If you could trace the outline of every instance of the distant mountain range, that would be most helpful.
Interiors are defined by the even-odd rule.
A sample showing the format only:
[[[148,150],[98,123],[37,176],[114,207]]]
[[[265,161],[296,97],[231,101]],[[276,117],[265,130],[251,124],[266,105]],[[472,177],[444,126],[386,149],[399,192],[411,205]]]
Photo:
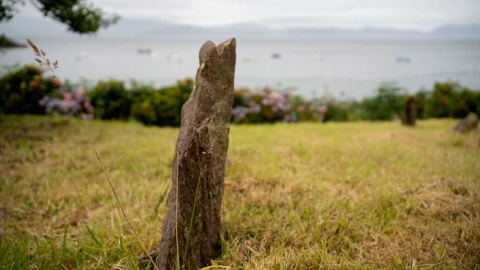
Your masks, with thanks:
[[[169,23],[161,21],[139,20],[125,19],[115,26],[103,31],[100,35],[123,36],[121,35],[140,36],[226,36],[279,37],[299,36],[323,38],[480,38],[480,25],[445,25],[428,32],[424,32],[416,30],[400,30],[384,28],[366,27],[359,29],[325,28],[308,28],[300,27],[294,28],[276,29],[267,27],[260,24],[251,23],[233,24],[224,26],[206,27],[202,27]]]
[[[426,38],[468,38],[480,39],[480,25],[476,24],[464,25],[444,25],[433,30],[426,32],[415,30],[401,30],[385,28],[365,27],[360,29],[324,28],[304,28],[300,27],[294,28],[276,29],[253,23],[234,24],[230,25],[210,27],[202,27],[190,25],[185,25],[150,19],[136,19],[124,18],[117,24],[99,32],[96,36],[103,37],[144,37],[167,36],[216,37],[294,37],[335,38],[396,38],[400,39],[413,38],[419,39]],[[0,33],[15,37],[28,36],[32,37],[39,36],[72,37],[77,35],[67,31],[65,26],[50,19],[46,18],[42,19],[24,18],[17,17],[10,22],[0,24]]]

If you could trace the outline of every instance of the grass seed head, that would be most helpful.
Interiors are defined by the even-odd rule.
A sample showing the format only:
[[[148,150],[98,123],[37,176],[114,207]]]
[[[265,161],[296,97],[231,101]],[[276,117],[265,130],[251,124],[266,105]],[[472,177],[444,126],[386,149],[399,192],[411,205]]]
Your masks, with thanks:
[[[27,38],[27,43],[31,46],[34,51],[36,56],[40,56],[40,52],[38,48],[31,40]]]

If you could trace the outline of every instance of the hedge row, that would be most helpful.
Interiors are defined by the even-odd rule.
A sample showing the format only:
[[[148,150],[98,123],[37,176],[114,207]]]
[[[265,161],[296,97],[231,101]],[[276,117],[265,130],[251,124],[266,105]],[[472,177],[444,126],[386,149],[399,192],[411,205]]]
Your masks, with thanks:
[[[55,78],[43,76],[41,69],[35,66],[28,65],[9,72],[0,78],[0,113],[13,114],[35,114],[56,113],[66,115],[74,115],[75,110],[84,118],[96,118],[104,120],[125,120],[134,119],[147,125],[168,126],[179,126],[181,109],[193,89],[194,82],[190,79],[179,80],[174,86],[158,88],[148,85],[132,83],[127,87],[124,82],[114,80],[100,81],[92,88],[87,90],[81,86],[74,87],[67,83],[66,86],[61,86]],[[411,96],[405,89],[390,83],[384,83],[376,91],[374,96],[365,98],[361,101],[351,100],[339,100],[332,97],[326,97],[309,100],[288,90],[274,90],[268,87],[254,90],[242,88],[235,90],[232,120],[238,123],[268,123],[279,122],[320,121],[390,120],[400,115],[404,99],[408,96],[416,99],[417,114],[421,119],[446,117],[461,118],[469,112],[480,113],[480,92],[472,90],[457,83],[448,81],[435,83],[431,91],[422,90]]]

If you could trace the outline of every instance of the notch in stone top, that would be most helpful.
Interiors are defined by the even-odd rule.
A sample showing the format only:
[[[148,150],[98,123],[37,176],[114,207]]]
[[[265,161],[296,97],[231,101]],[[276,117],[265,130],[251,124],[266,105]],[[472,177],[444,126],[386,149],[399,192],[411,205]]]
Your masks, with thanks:
[[[204,43],[200,49],[199,54],[199,60],[200,64],[204,63],[205,62],[210,58],[211,58],[212,53],[216,52],[216,46],[212,41],[208,41]]]
[[[213,54],[221,55],[224,54],[226,48],[230,52],[235,52],[236,48],[236,40],[235,38],[231,38],[226,41],[222,43],[217,46],[211,41],[210,40],[204,43],[200,49],[199,54],[199,63],[201,64],[207,61],[211,58]]]
[[[223,50],[228,48],[231,51],[235,51],[236,49],[236,39],[234,38],[230,38],[229,40],[225,41],[217,46],[217,52],[218,50],[220,55],[223,51]]]
[[[196,113],[192,116],[196,122],[201,122],[210,117],[215,105],[217,112],[217,116],[220,111],[223,117],[218,118],[225,122],[230,121],[231,111],[233,104],[234,76],[236,60],[236,40],[232,38],[216,46],[211,40],[204,43],[199,52],[199,67],[196,74],[194,91],[193,89],[189,99],[185,104],[182,110],[182,126],[189,121],[189,116],[183,114],[183,110],[190,107],[191,102],[196,109]]]

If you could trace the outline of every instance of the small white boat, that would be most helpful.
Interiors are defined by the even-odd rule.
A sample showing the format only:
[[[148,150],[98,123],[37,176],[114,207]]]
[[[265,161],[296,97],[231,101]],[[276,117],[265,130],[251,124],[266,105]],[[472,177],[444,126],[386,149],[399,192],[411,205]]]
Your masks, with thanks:
[[[246,55],[248,56],[243,56],[242,59],[244,62],[250,62],[254,61],[256,57],[252,55]]]
[[[176,56],[174,53],[170,52],[169,52],[166,57],[167,62],[168,61],[173,60]]]
[[[325,60],[323,56],[320,54],[314,54],[313,57],[319,61],[324,61]]]
[[[85,52],[81,52],[80,54],[76,56],[76,60],[88,59],[87,58],[89,57],[89,53],[84,51]]]

